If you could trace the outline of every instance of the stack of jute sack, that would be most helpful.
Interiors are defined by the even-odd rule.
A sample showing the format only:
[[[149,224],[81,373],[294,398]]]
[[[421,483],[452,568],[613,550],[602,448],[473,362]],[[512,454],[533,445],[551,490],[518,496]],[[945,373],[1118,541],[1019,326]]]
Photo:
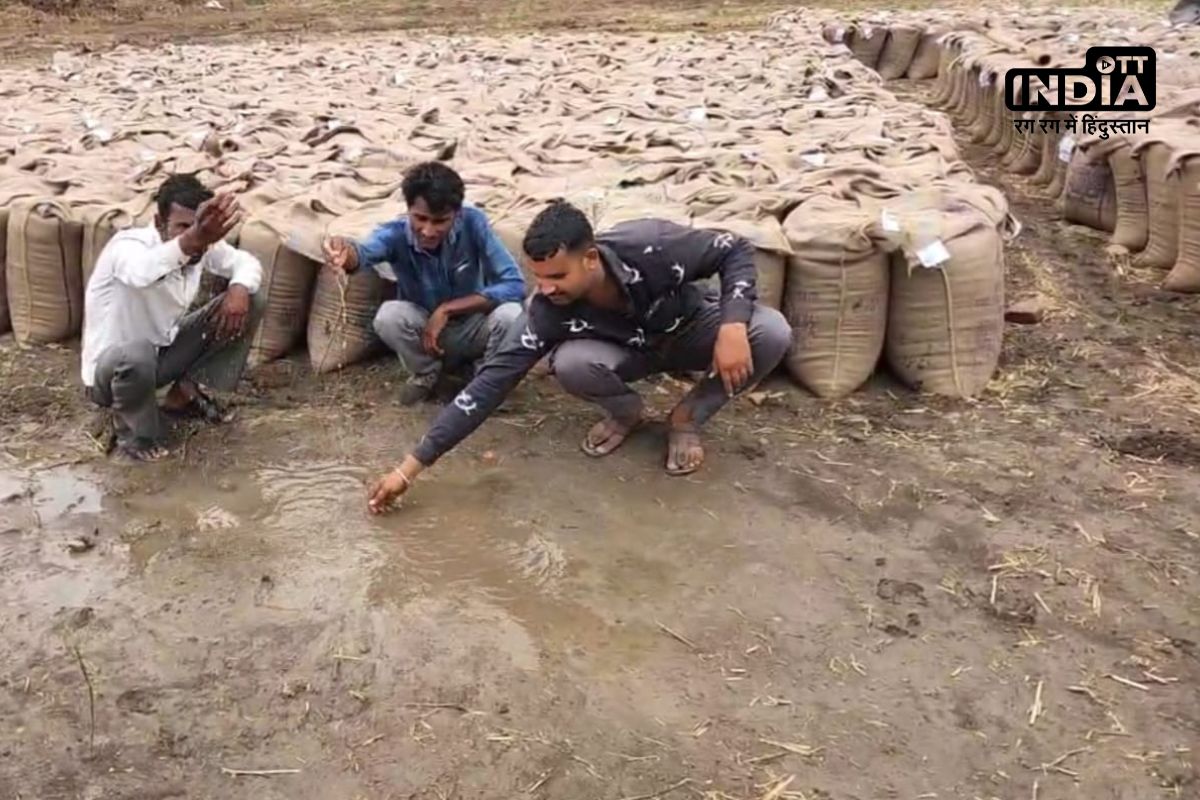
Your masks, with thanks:
[[[623,220],[649,215],[739,233],[755,243],[762,301],[787,312],[797,333],[787,368],[800,383],[824,397],[856,391],[883,362],[914,388],[963,396],[979,393],[996,368],[1003,324],[1003,240],[1016,230],[1001,195],[979,185],[959,157],[946,116],[897,100],[845,46],[827,41],[814,20],[779,17],[761,31],[717,35],[620,36],[605,34],[404,40],[376,36],[311,45],[172,46],[149,63],[132,48],[79,55],[61,54],[35,72],[0,67],[0,94],[12,108],[0,120],[0,207],[7,215],[7,307],[20,342],[61,342],[79,333],[83,287],[101,249],[116,230],[153,219],[152,193],[167,174],[194,171],[209,187],[238,194],[249,218],[230,238],[263,261],[267,311],[251,352],[258,365],[306,346],[312,368],[321,373],[365,359],[378,349],[370,321],[391,286],[369,269],[344,278],[320,267],[322,239],[330,235],[362,236],[405,211],[399,188],[402,169],[421,160],[444,159],[465,177],[468,201],[482,207],[519,262],[524,228],[545,202],[561,196],[581,204],[601,230]]]
[[[1115,262],[1163,270],[1163,287],[1169,291],[1200,292],[1200,78],[1200,26],[1174,25],[1159,15],[1106,9],[1102,19],[1048,9],[1038,13],[952,12],[877,15],[863,20],[827,21],[822,28],[827,40],[845,43],[862,63],[876,68],[883,78],[899,78],[914,29],[920,29],[938,55],[933,105],[945,110],[974,143],[986,147],[1012,173],[1025,177],[1056,201],[1065,220],[1111,234],[1108,252]],[[1150,112],[1092,112],[1096,125],[1086,125],[1083,112],[1026,113],[1009,111],[1003,95],[1007,70],[1032,67],[1082,67],[1088,46],[1152,46],[1156,55],[1156,107]],[[902,75],[915,78],[934,77],[914,55]],[[1116,120],[1145,120],[1149,125],[1112,127]],[[1032,121],[1018,130],[1017,120]]]

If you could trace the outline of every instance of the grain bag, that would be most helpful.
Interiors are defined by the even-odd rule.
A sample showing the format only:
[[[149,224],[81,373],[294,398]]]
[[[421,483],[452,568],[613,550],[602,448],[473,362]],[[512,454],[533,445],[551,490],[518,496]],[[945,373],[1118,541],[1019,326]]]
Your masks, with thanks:
[[[78,207],[74,212],[82,225],[81,259],[82,281],[86,289],[97,260],[111,238],[119,231],[127,228],[152,224],[156,211],[152,195],[145,195],[130,202],[113,204],[105,203],[89,204]]]
[[[323,266],[318,272],[307,328],[307,340],[310,362],[315,373],[322,374],[365,360],[382,349],[382,344],[374,332],[374,318],[385,297],[394,291],[394,285],[382,279],[375,269],[361,267],[348,276]],[[359,240],[366,237],[378,225],[397,218],[406,212],[403,203],[390,199],[365,203],[355,211],[337,218],[328,225],[326,232],[329,236],[338,236]],[[390,265],[383,265],[382,270],[386,273],[390,271]]]
[[[301,343],[308,325],[309,312],[320,263],[298,253],[288,247],[282,235],[261,219],[251,218],[241,228],[239,247],[253,255],[260,261],[263,271],[261,290],[266,301],[264,312],[251,344],[247,365],[254,367],[284,356]]]
[[[1116,194],[1113,174],[1106,158],[1094,155],[1082,146],[1076,146],[1066,171],[1062,200],[1062,213],[1067,221],[1084,225],[1097,230],[1113,232],[1116,221]]]
[[[903,77],[908,70],[924,33],[921,28],[909,25],[895,24],[888,29],[887,38],[878,60],[877,70],[883,79],[891,80]]]
[[[1175,265],[1178,255],[1182,198],[1180,172],[1171,168],[1173,150],[1172,145],[1165,141],[1146,140],[1134,146],[1133,155],[1140,160],[1146,180],[1148,229],[1146,246],[1134,259],[1135,266],[1169,269]]]
[[[817,195],[801,202],[782,224],[793,253],[788,259],[783,311],[793,329],[793,344],[784,362],[793,378],[818,396],[832,398],[847,395],[861,386],[872,374],[882,351],[887,324],[888,274],[887,256],[867,234],[870,216],[859,202]]]
[[[59,194],[67,188],[65,184],[55,185],[27,174],[0,172],[0,334],[8,332],[12,327],[7,288],[7,234],[10,211],[10,205],[20,198],[29,197],[42,197]]]
[[[850,26],[848,45],[856,59],[868,67],[875,68],[886,43],[887,35],[887,29],[878,25],[867,23],[856,23]]]
[[[83,287],[81,267],[82,225],[75,219],[68,205],[60,200],[45,198],[21,198],[10,205],[7,232],[6,277],[11,322],[17,341],[23,344],[40,344],[60,342],[70,338],[80,331],[83,313]]]
[[[1194,293],[1200,292],[1200,152],[1193,150],[1174,154],[1168,171],[1178,174],[1180,183],[1180,205],[1178,209],[1180,225],[1178,251],[1176,263],[1164,282],[1164,288],[1170,291]]]
[[[999,362],[1004,322],[1004,273],[1003,238],[1016,235],[1017,225],[1010,217],[1002,193],[990,187],[962,184],[943,187],[933,195],[935,202],[922,202],[909,212],[901,208],[893,217],[880,220],[878,228],[895,249],[892,253],[890,291],[885,352],[889,366],[905,384],[919,391],[961,397],[974,397],[986,387]]]
[[[1106,155],[1113,178],[1116,212],[1114,225],[1110,243],[1132,252],[1138,252],[1144,248],[1148,240],[1148,201],[1146,181],[1141,161],[1134,156],[1131,149],[1134,141],[1125,136],[1113,135],[1097,153]]]
[[[908,79],[921,80],[926,80],[938,77],[939,73],[939,65],[942,59],[941,31],[927,31],[922,33],[905,75]]]
[[[8,332],[11,328],[11,317],[9,312],[6,275],[7,247],[7,230],[9,211],[7,207],[0,207],[0,335]]]

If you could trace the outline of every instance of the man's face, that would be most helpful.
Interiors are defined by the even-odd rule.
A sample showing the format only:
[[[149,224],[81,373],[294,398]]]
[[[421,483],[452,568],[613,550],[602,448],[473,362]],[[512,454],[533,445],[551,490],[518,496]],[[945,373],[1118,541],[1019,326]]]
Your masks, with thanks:
[[[196,211],[173,203],[165,220],[156,214],[155,219],[160,235],[165,242],[182,235],[192,224],[196,215]]]
[[[422,250],[431,251],[436,250],[448,234],[456,218],[456,211],[451,210],[434,213],[423,198],[418,197],[409,208],[408,213],[411,228],[418,245]]]
[[[581,253],[571,253],[563,249],[544,260],[538,261],[530,259],[529,264],[537,279],[538,292],[557,305],[568,305],[582,298],[602,275],[599,254],[594,246]]]

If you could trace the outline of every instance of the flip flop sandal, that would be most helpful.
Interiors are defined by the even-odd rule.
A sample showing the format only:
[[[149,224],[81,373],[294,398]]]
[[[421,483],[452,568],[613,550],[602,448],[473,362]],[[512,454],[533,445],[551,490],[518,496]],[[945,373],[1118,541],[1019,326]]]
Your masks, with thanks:
[[[643,423],[641,419],[626,428],[617,443],[603,450],[590,442],[587,434],[581,442],[581,448],[585,454],[595,458],[599,458],[609,455],[622,446],[632,433]],[[609,419],[610,422],[614,420]]]
[[[697,446],[701,445],[700,433],[696,430],[671,430],[668,434],[668,451],[665,470],[669,476],[685,476],[696,472],[703,464],[703,457],[694,467],[670,467],[671,453],[677,449],[690,448],[692,443]]]

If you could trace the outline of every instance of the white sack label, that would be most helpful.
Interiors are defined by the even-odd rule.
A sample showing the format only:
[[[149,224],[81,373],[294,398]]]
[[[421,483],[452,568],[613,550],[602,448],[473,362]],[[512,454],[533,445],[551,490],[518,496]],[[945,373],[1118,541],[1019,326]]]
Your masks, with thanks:
[[[981,71],[979,78],[979,87],[988,87],[991,83],[991,75],[985,71]]]
[[[801,159],[812,166],[821,167],[826,164],[827,158],[824,153],[817,152],[815,153],[810,153],[802,154]]]
[[[828,93],[824,87],[815,87],[810,93],[808,97],[809,100],[818,102],[827,100],[829,97]]]
[[[1059,160],[1065,162],[1069,162],[1075,148],[1076,140],[1074,136],[1068,135],[1062,138],[1058,147],[1058,152]]]
[[[918,250],[916,255],[920,263],[927,268],[937,268],[942,264],[950,260],[950,254],[944,244],[941,240],[935,240],[934,242]]]
[[[899,232],[901,228],[898,220],[889,210],[885,209],[881,211],[881,223],[882,229],[886,232]]]
[[[841,27],[833,28],[832,35],[832,43],[839,44],[843,42],[845,37],[845,29]]]

